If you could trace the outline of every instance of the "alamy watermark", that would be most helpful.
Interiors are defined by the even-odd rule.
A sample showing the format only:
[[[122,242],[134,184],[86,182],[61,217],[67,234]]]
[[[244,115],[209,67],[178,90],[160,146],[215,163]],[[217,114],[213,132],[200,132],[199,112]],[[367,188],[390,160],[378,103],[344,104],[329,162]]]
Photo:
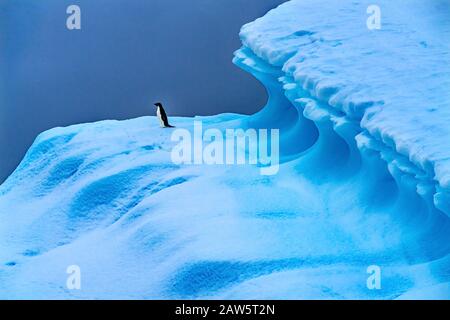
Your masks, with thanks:
[[[66,272],[68,275],[66,282],[66,287],[70,290],[80,290],[81,288],[81,268],[77,265],[71,265],[67,267]]]
[[[368,6],[366,11],[369,16],[366,21],[367,28],[370,30],[377,30],[381,29],[381,10],[379,6],[377,5],[372,5]]]
[[[375,265],[370,265],[372,266],[367,267],[367,272],[369,275],[366,282],[367,288],[370,290],[380,290],[381,288],[381,269],[379,266]]]
[[[224,132],[216,128],[209,128],[203,131],[203,126],[201,121],[194,121],[194,125],[193,136],[190,130],[180,128],[174,130],[171,136],[171,140],[177,143],[171,153],[171,159],[174,164],[239,165],[243,165],[247,164],[260,166],[260,171],[261,175],[274,175],[278,173],[279,169],[279,129],[245,129],[226,129]]]
[[[69,15],[66,20],[66,25],[67,29],[72,30],[80,30],[81,28],[81,8],[77,5],[71,5],[67,7],[66,12]]]

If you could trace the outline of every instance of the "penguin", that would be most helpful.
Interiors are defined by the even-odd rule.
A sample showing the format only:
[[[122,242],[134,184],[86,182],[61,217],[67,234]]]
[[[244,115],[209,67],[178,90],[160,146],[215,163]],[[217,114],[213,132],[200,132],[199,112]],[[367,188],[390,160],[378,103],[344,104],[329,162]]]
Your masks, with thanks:
[[[173,126],[169,124],[167,116],[165,111],[161,103],[158,102],[153,104],[157,107],[157,116],[160,121],[160,126],[163,128],[172,128]]]

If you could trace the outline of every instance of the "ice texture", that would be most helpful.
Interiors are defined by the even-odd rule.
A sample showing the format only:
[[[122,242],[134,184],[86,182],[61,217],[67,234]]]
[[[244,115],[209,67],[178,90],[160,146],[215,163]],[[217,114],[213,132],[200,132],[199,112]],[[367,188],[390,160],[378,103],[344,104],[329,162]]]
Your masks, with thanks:
[[[450,35],[450,5],[444,1],[382,1],[378,3],[381,11],[381,30],[369,30],[366,25],[366,10],[372,3],[368,1],[317,1],[302,0],[289,2],[270,12],[266,16],[244,26],[240,34],[244,45],[242,55],[250,54],[249,60],[254,55],[281,72],[284,89],[293,104],[303,104],[299,99],[309,98],[328,114],[336,126],[346,122],[355,122],[361,132],[357,138],[366,148],[378,143],[387,152],[392,152],[392,165],[402,172],[409,169],[436,182],[437,193],[434,198],[438,206],[445,206],[448,201],[450,186]],[[393,162],[402,161],[400,165]],[[449,212],[448,207],[442,209]]]
[[[53,129],[40,134],[18,168],[0,188],[0,298],[206,298],[245,299],[286,298],[371,299],[450,298],[450,125],[450,45],[450,4],[445,1],[376,1],[381,10],[381,30],[369,30],[366,25],[368,1],[294,0],[280,6],[261,18],[244,26],[240,34],[244,46],[235,53],[234,63],[260,80],[270,93],[267,105],[253,116],[226,114],[209,117],[171,118],[172,124],[192,131],[194,120],[201,120],[205,128],[280,128],[281,165],[277,176],[261,176],[257,166],[174,165],[170,159],[172,129],[160,129],[154,116],[121,121],[106,121]],[[82,290],[69,290],[66,286],[66,267],[78,264],[82,275]],[[381,290],[369,290],[367,268],[372,265],[380,266],[382,274]]]

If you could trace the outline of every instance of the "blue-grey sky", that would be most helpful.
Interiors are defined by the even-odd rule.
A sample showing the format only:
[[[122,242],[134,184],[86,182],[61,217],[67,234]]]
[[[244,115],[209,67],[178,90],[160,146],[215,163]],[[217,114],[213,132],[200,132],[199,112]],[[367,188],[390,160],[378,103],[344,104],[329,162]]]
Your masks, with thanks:
[[[240,47],[238,33],[242,25],[257,18],[284,1],[280,0],[29,0],[0,0],[0,183],[14,170],[38,133],[53,127],[107,119],[123,119],[153,114],[152,102],[158,100],[164,103],[169,115],[207,115],[225,112],[253,113],[263,106],[266,99],[265,90],[255,79],[232,64],[232,52]],[[75,4],[81,8],[81,30],[68,30],[66,26],[67,6]]]

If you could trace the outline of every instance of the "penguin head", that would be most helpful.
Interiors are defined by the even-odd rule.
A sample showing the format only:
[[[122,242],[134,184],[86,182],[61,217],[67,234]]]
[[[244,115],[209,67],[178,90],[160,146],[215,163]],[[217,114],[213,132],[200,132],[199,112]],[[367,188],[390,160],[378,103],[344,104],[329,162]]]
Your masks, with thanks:
[[[157,107],[162,107],[162,104],[159,102],[157,102],[153,104]]]

